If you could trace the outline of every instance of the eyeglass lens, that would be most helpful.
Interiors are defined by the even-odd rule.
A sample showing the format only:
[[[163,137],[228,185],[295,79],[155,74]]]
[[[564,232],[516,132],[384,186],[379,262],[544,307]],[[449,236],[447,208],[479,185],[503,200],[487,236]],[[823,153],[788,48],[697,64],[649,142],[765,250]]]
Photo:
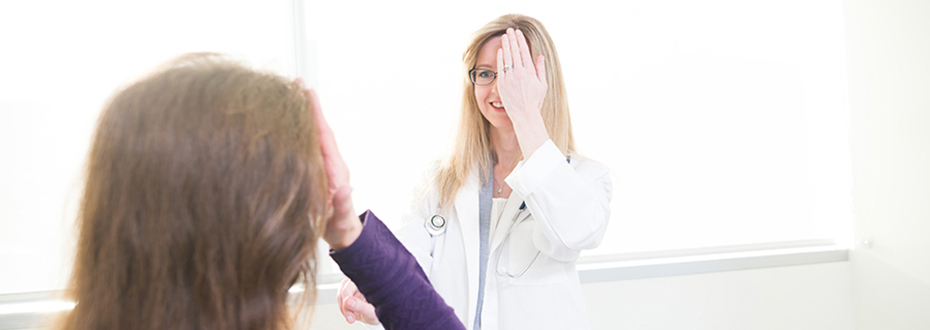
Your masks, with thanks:
[[[486,69],[472,69],[469,73],[470,78],[473,83],[477,85],[486,85],[490,84],[495,80],[496,76],[496,72]]]

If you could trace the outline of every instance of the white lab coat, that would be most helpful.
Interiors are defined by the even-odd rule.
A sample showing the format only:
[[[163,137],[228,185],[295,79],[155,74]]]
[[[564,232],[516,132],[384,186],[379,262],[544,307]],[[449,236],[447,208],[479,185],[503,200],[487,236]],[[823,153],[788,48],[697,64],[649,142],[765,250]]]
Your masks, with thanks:
[[[518,208],[523,200],[527,208],[518,216],[525,219],[513,229],[509,242],[505,244],[498,263],[497,255],[511,222],[511,218],[501,219],[497,231],[491,231],[481,330],[512,329],[588,329],[588,322],[575,263],[581,250],[597,247],[603,238],[609,218],[609,204],[612,187],[608,169],[603,165],[571,153],[569,162],[551,141],[546,141],[530,158],[520,162],[505,180],[513,188],[507,208]],[[434,189],[427,190],[416,200],[413,211],[405,217],[406,225],[398,231],[398,238],[414,255],[435,288],[469,330],[473,328],[478,294],[479,248],[479,200],[480,181],[476,173],[458,192],[452,209],[438,210],[438,195]],[[447,222],[445,234],[431,237],[425,226],[425,221],[439,212]],[[538,252],[542,252],[525,274],[517,278],[499,275],[495,268],[499,264],[501,272],[520,273]]]

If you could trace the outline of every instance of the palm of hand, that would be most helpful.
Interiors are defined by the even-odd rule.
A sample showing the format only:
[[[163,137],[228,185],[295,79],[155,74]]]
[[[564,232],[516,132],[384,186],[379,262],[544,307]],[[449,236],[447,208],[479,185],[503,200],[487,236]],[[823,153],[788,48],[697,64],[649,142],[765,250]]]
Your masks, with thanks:
[[[502,49],[498,51],[497,62],[497,67],[501,68],[498,79],[497,87],[506,111],[512,120],[518,121],[530,116],[539,115],[546,95],[547,85],[544,57],[541,55],[537,57],[535,63],[530,54],[529,49],[522,31],[509,29],[506,34],[502,36]]]

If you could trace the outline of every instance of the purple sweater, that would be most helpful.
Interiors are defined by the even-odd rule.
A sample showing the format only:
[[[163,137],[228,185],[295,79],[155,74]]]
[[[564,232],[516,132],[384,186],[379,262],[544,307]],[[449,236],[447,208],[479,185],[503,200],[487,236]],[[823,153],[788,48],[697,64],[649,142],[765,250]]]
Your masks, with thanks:
[[[364,226],[363,231],[355,242],[345,249],[331,253],[331,257],[338,263],[343,273],[355,283],[360,291],[374,307],[379,320],[386,329],[465,329],[454,313],[453,309],[447,305],[434,289],[415,259],[376,216],[369,210],[360,216]]]

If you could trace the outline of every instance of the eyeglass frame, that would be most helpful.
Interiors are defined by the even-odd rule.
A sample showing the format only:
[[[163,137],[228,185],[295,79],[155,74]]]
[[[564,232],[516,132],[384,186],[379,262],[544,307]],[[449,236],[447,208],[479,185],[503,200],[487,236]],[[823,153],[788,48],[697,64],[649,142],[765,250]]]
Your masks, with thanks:
[[[481,86],[486,86],[492,84],[496,80],[498,73],[495,71],[489,69],[483,68],[474,68],[468,71],[468,76],[470,80],[474,85]],[[494,76],[490,82],[486,84],[479,84],[475,81],[475,77],[473,77],[473,72],[477,72],[478,71],[487,71],[493,73]]]

